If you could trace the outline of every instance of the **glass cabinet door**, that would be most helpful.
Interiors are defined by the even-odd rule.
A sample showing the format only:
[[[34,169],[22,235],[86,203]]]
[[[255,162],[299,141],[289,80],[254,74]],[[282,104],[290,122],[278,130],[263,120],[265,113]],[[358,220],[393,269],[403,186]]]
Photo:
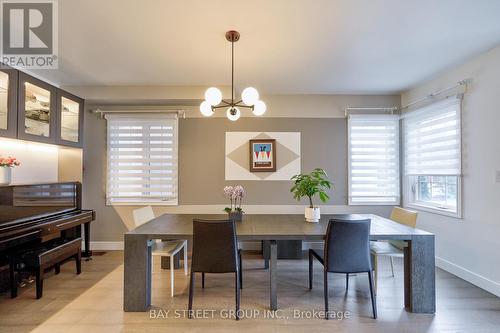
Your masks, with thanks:
[[[19,81],[19,103],[18,136],[21,138],[36,141],[53,143],[55,140],[55,127],[57,114],[54,110],[56,109],[56,88],[44,82],[20,72]]]
[[[5,137],[16,137],[17,129],[16,124],[17,122],[16,111],[17,99],[16,101],[17,77],[17,71],[13,69],[0,69],[0,136]]]
[[[82,147],[82,136],[83,114],[83,100],[64,91],[60,90],[58,92],[58,109],[59,113],[58,132],[58,143],[78,147]]]
[[[25,116],[25,132],[28,134],[36,135],[49,138],[50,134],[51,105],[50,101],[51,97],[51,92],[33,84],[26,82],[25,85]]]
[[[78,131],[79,125],[79,103],[75,102],[65,97],[61,97],[61,126],[60,131],[61,139],[72,142],[79,142],[79,135]]]
[[[8,111],[9,107],[8,106],[9,78],[8,74],[4,72],[0,72],[0,129],[4,130],[8,130],[8,122],[9,118]]]

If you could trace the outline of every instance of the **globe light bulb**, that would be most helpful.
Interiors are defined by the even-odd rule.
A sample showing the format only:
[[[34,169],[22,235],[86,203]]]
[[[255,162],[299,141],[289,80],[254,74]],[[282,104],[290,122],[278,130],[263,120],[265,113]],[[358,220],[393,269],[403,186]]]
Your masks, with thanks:
[[[226,115],[229,120],[234,121],[238,120],[240,118],[241,114],[239,108],[235,107],[229,107],[227,110]]]
[[[222,99],[222,95],[221,91],[218,88],[214,87],[210,87],[212,88],[208,88],[205,93],[205,99],[210,105],[215,106],[221,103]]]
[[[256,101],[259,100],[259,94],[257,90],[255,88],[251,87],[248,87],[244,89],[242,93],[242,100],[245,104],[250,106],[255,104]]]
[[[259,100],[257,100],[254,105],[253,113],[254,115],[259,116],[263,115],[266,111],[267,108],[265,103],[263,101]]]
[[[200,105],[200,112],[201,112],[203,116],[208,117],[212,116],[214,113],[209,102],[207,101],[203,101]]]

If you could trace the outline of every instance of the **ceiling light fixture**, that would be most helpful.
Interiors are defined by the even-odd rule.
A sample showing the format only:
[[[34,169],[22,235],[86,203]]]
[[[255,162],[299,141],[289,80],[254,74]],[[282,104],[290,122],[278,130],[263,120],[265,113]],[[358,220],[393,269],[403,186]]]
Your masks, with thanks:
[[[243,90],[241,96],[241,100],[235,101],[234,76],[234,43],[240,39],[240,35],[238,31],[231,30],[225,33],[226,38],[231,44],[231,100],[223,100],[221,91],[217,87],[212,87],[206,90],[205,95],[205,100],[200,105],[200,111],[204,116],[209,117],[213,115],[218,108],[226,108],[226,117],[232,121],[235,121],[239,119],[241,115],[240,108],[246,108],[252,110],[253,114],[257,116],[260,116],[264,114],[266,110],[266,104],[260,100],[258,91],[252,87],[248,87]]]

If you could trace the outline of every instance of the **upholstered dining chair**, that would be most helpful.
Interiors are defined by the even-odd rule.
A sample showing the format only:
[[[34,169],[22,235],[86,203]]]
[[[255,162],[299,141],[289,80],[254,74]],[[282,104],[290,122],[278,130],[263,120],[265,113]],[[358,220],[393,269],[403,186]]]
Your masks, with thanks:
[[[368,277],[373,315],[373,319],[377,318],[376,298],[374,292],[369,244],[370,227],[371,219],[352,220],[339,218],[330,220],[327,228],[324,246],[324,251],[309,250],[309,289],[312,289],[313,283],[313,258],[315,258],[323,265],[324,277],[324,291],[325,313],[325,319],[329,318],[328,285],[328,273],[342,273],[346,274],[346,290],[348,289],[349,277],[349,273],[367,273]]]
[[[233,220],[213,220],[193,219],[193,232],[192,251],[189,294],[188,313],[188,317],[192,319],[192,309],[195,279],[195,273],[202,273],[202,288],[205,288],[205,273],[235,273],[236,314],[236,320],[239,320],[240,292],[242,285],[241,250],[238,251],[235,225]]]
[[[151,269],[153,272],[154,264],[154,258],[157,256],[164,256],[170,258],[170,271],[171,293],[171,297],[174,297],[174,257],[182,248],[183,250],[184,258],[183,263],[185,275],[188,275],[187,256],[187,240],[162,241],[158,239],[152,241],[147,245],[151,247],[152,256],[151,265]],[[151,206],[147,206],[142,208],[136,209],[133,212],[134,222],[137,227],[150,221],[156,217]]]
[[[402,258],[404,255],[404,248],[408,245],[403,241],[372,241],[370,244],[370,250],[373,257],[373,261],[375,286],[375,291],[377,291],[378,281],[378,257],[382,256],[386,256],[390,258],[392,276],[394,277],[394,262],[393,258],[396,257]],[[414,211],[409,210],[399,207],[394,207],[390,215],[390,219],[401,224],[414,228],[416,227],[418,213]]]

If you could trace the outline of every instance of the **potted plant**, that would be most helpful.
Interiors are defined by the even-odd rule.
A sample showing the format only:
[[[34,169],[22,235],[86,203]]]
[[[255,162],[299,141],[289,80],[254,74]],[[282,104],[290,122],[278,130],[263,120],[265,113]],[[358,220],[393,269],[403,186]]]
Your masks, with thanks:
[[[316,195],[319,195],[320,200],[323,202],[327,202],[329,198],[327,192],[333,185],[328,179],[327,173],[322,169],[316,168],[309,174],[299,174],[292,177],[291,180],[295,182],[290,191],[293,193],[294,198],[300,201],[302,197],[307,197],[309,200],[309,207],[305,207],[305,217],[307,222],[318,222],[320,218],[320,208],[314,206],[312,198]]]
[[[240,185],[235,186],[228,186],[224,187],[224,194],[229,198],[230,202],[230,207],[227,207],[223,210],[228,214],[229,218],[236,222],[242,221],[242,217],[244,212],[241,207],[243,197],[245,193],[244,188]]]
[[[20,165],[20,163],[16,158],[12,157],[1,157],[0,155],[0,185],[5,185],[10,184],[11,180],[11,170],[12,168]]]

